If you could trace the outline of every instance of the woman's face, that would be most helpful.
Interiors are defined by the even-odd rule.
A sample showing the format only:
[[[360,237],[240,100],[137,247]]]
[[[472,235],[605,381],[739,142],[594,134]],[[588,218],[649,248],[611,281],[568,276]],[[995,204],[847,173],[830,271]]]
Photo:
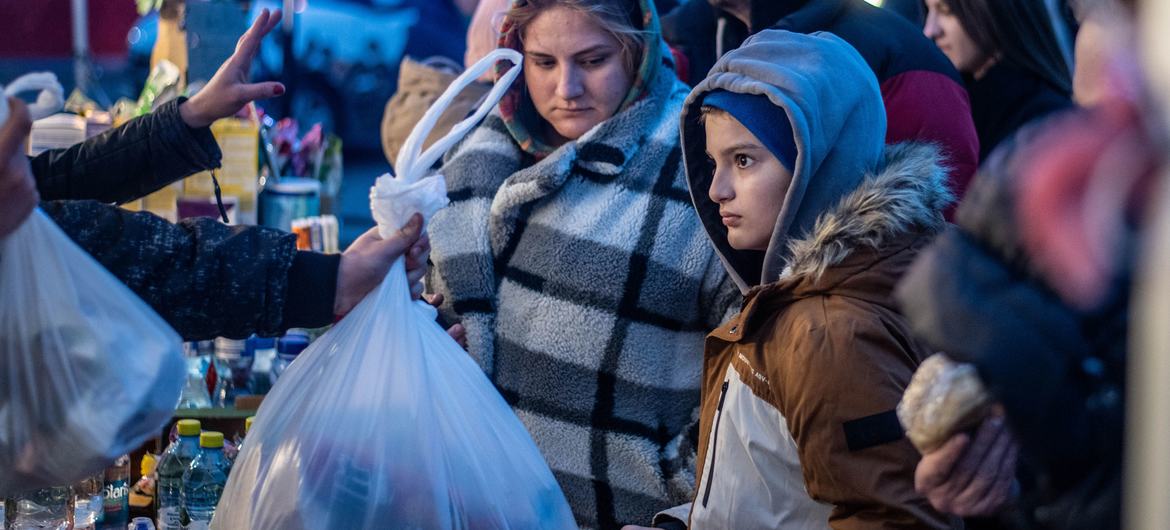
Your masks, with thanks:
[[[551,127],[548,140],[553,146],[577,139],[597,125],[614,115],[631,87],[632,75],[626,70],[620,43],[600,26],[593,16],[569,8],[555,7],[538,14],[524,32],[524,76],[528,92],[537,111]]]
[[[923,33],[935,42],[959,72],[979,78],[993,62],[989,54],[979,48],[979,47],[963,28],[945,0],[926,0],[928,13]]]

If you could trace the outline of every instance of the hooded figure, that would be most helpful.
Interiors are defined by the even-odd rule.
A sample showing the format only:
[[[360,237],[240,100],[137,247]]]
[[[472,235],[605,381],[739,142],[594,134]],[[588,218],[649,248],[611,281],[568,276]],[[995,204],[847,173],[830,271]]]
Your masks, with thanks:
[[[516,412],[547,459],[582,527],[614,528],[622,523],[649,520],[655,512],[685,501],[693,491],[694,428],[696,417],[703,336],[726,317],[737,293],[710,246],[686,190],[677,122],[687,88],[673,75],[651,0],[622,1],[623,17],[636,24],[642,53],[614,114],[574,139],[553,140],[526,77],[486,120],[449,154],[442,168],[452,204],[436,214],[429,228],[433,265],[427,287],[445,296],[444,316],[465,326],[471,353]],[[541,76],[567,66],[554,62],[553,50],[537,48],[539,19],[528,27],[525,76]],[[513,9],[504,23],[503,45],[521,48]],[[563,3],[556,3],[538,17],[563,15]],[[564,38],[581,38],[589,29],[583,24]],[[594,51],[571,63],[590,66]]]
[[[885,140],[890,144],[908,141],[934,143],[941,147],[949,173],[948,182],[952,192],[961,197],[976,169],[979,159],[979,141],[972,119],[969,98],[959,74],[936,46],[922,34],[922,27],[887,9],[878,8],[858,0],[690,0],[662,18],[667,42],[684,52],[689,61],[692,83],[698,83],[714,63],[724,54],[740,46],[748,36],[771,28],[803,33],[827,30],[855,47],[877,79],[888,119]],[[740,12],[750,23],[733,16],[732,12]]]
[[[890,293],[917,252],[945,225],[941,211],[952,199],[939,153],[933,146],[908,144],[884,147],[885,120],[880,93],[862,58],[842,39],[827,33],[801,34],[771,30],[759,33],[721,59],[687,99],[682,117],[684,156],[692,199],[711,241],[744,296],[741,312],[709,335],[705,346],[696,495],[692,503],[659,514],[657,524],[672,519],[700,528],[947,528],[953,521],[935,511],[914,489],[913,476],[919,455],[903,435],[894,411],[917,365],[930,353],[914,340]],[[760,240],[766,249],[744,250],[740,233],[760,213],[742,209],[751,200],[717,190],[722,152],[707,142],[726,142],[708,135],[713,107],[730,114],[774,154],[789,176],[771,233]],[[705,149],[716,162],[714,173],[708,163]],[[744,158],[736,164],[749,167],[757,162]],[[774,108],[760,109],[761,100]]]

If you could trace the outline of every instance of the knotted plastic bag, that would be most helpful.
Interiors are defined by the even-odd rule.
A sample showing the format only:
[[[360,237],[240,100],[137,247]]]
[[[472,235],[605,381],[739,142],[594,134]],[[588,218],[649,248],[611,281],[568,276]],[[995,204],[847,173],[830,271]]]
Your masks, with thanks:
[[[436,310],[427,304],[411,300],[403,260],[398,259],[381,284],[348,315],[300,355],[266,397],[231,474],[210,527],[223,530],[374,529],[539,529],[575,528],[570,509],[554,477],[524,427],[468,354],[435,322]],[[513,50],[496,50],[462,75],[427,112],[408,138],[396,164],[399,176],[381,176],[371,192],[372,211],[384,237],[397,230],[417,211],[428,218],[447,203],[442,176],[423,177],[434,162],[491,109],[519,73],[521,56]],[[419,147],[443,110],[460,90],[501,59],[511,60],[515,65],[495,87],[476,114],[461,123],[423,154]]]
[[[19,490],[73,483],[104,468],[120,456],[136,450],[145,440],[157,434],[172,415],[184,381],[185,368],[180,337],[140,299],[74,243],[38,208],[18,229],[0,242],[0,392],[0,496]]]
[[[28,106],[30,119],[34,121],[48,116],[61,109],[64,102],[63,89],[54,73],[46,72],[26,74],[14,80],[6,87],[0,86],[0,93],[7,97],[11,97],[24,92],[39,91],[35,103]],[[0,105],[0,127],[6,122],[9,114],[8,102],[4,101]]]

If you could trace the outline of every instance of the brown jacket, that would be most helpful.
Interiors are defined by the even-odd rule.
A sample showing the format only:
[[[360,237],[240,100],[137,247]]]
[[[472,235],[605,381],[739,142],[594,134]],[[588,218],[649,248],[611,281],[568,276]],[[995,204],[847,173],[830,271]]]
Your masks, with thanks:
[[[892,290],[917,253],[944,224],[937,206],[948,198],[934,148],[905,145],[888,148],[886,167],[844,198],[835,209],[821,216],[808,238],[790,243],[788,265],[778,281],[748,291],[741,312],[707,337],[703,372],[696,496],[690,508],[665,513],[684,521],[689,510],[690,528],[949,528],[956,522],[938,513],[913,488],[913,473],[920,456],[904,437],[894,411],[916,367],[930,352],[914,339],[892,300]]]

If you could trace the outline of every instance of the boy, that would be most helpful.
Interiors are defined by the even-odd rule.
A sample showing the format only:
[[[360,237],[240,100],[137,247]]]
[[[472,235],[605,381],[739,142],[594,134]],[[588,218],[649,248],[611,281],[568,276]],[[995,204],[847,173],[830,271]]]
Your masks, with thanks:
[[[684,156],[692,198],[714,246],[745,297],[741,312],[708,336],[705,350],[696,495],[692,503],[658,514],[658,527],[725,528],[947,528],[953,523],[913,490],[913,475],[919,455],[903,435],[894,411],[917,365],[927,356],[892,303],[891,290],[915,255],[944,225],[942,211],[952,199],[937,149],[929,146],[905,144],[884,148],[885,117],[878,85],[859,54],[843,41],[827,33],[805,35],[773,30],[759,33],[739,49],[725,56],[689,96],[683,115]]]

